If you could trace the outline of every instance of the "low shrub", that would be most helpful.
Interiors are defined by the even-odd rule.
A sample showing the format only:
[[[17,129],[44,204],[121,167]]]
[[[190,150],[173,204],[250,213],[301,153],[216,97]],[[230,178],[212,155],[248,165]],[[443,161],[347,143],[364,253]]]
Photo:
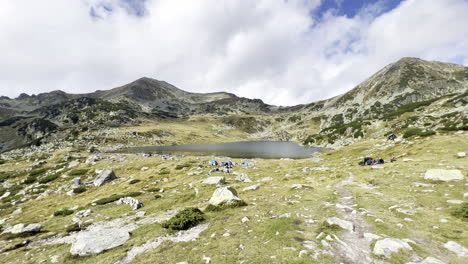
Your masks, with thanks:
[[[94,202],[99,205],[103,205],[109,203],[119,200],[121,198],[125,197],[124,195],[120,195],[114,194],[109,197],[103,198],[96,201]]]
[[[65,231],[68,233],[73,232],[77,232],[82,230],[82,229],[78,223],[76,223],[66,226]]]
[[[31,184],[37,181],[37,177],[32,176],[28,176],[23,182],[23,184]]]
[[[176,170],[181,170],[185,168],[190,168],[191,166],[191,164],[190,163],[186,163],[184,164],[180,164],[175,167]]]
[[[228,208],[234,208],[238,207],[247,206],[247,203],[241,200],[242,201],[238,201],[228,204],[219,205],[215,205],[209,204],[205,209],[205,211],[209,212],[216,211],[221,211]]]
[[[148,192],[152,192],[152,193],[156,192],[160,192],[160,188],[151,188],[147,189]]]
[[[136,197],[141,195],[143,193],[141,192],[130,192],[124,195],[126,197]]]
[[[170,171],[169,171],[165,169],[164,169],[160,171],[159,174],[160,175],[165,175],[170,174]]]
[[[174,230],[186,230],[197,225],[203,221],[205,220],[205,218],[204,213],[197,208],[187,208],[179,212],[173,217],[169,220],[165,221],[161,224],[163,228],[168,228]]]
[[[87,186],[82,185],[84,186],[80,186],[73,189],[73,193],[78,194],[85,192],[87,190],[86,187]]]
[[[73,214],[74,211],[68,208],[64,208],[54,212],[54,216],[65,216]]]
[[[452,215],[463,220],[464,221],[468,221],[468,202],[465,202],[462,204],[457,208],[451,212]]]
[[[139,179],[133,179],[129,181],[129,184],[135,184],[139,182],[141,182],[141,180]]]
[[[44,174],[49,170],[46,168],[42,168],[40,169],[36,169],[29,172],[29,176],[34,177],[36,177],[40,175]]]
[[[42,184],[43,184],[53,181],[59,177],[59,174],[52,174],[45,177],[41,178],[40,178],[38,182]]]
[[[415,136],[425,137],[437,134],[434,131],[430,130],[422,130],[418,128],[411,128],[406,130],[403,136],[405,138],[409,138]]]
[[[84,174],[88,173],[89,170],[87,169],[76,169],[71,171],[67,174],[70,176],[77,176],[86,175]]]
[[[162,195],[158,195],[160,194],[154,196],[155,199],[159,199],[162,198]]]

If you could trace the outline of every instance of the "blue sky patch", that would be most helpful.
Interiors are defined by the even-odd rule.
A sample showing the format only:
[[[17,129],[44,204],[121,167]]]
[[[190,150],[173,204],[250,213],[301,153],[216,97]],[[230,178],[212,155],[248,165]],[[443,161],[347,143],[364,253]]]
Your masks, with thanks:
[[[403,0],[322,0],[321,5],[316,9],[312,12],[312,16],[320,18],[326,13],[331,11],[335,15],[341,16],[345,16],[351,18],[357,15],[363,9],[370,6],[375,5],[379,5],[379,15],[386,12],[390,11],[398,6]]]

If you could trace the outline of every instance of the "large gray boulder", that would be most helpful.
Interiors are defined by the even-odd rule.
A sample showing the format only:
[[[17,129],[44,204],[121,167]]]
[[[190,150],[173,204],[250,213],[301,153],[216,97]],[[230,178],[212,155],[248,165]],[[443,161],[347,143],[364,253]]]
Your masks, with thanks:
[[[36,233],[40,231],[42,227],[40,224],[27,224],[22,223],[11,226],[5,229],[2,233],[3,234],[8,234],[6,233],[15,234],[35,233]]]
[[[235,189],[231,187],[222,187],[216,189],[211,198],[209,201],[210,204],[218,206],[221,205],[227,204],[231,204],[237,202],[242,201],[238,196],[238,195]]]
[[[104,170],[99,173],[99,175],[95,178],[94,183],[94,185],[98,187],[101,186],[107,182],[114,180],[116,177],[115,173],[111,170]]]
[[[457,243],[453,241],[448,241],[442,246],[447,249],[458,255],[460,257],[468,257],[468,249]]]
[[[101,229],[103,230],[91,231],[87,231],[79,233],[76,237],[75,241],[72,245],[70,252],[72,255],[79,256],[86,256],[98,254],[104,251],[123,245],[130,237],[130,235],[127,231],[118,229]]]
[[[424,179],[429,180],[442,181],[446,181],[463,180],[464,176],[460,170],[454,170],[434,169],[430,169],[425,172]]]
[[[218,184],[224,184],[225,182],[225,178],[221,176],[217,176],[213,177],[210,177],[205,179],[202,183],[205,184],[213,184],[211,185]]]
[[[144,205],[137,200],[137,199],[130,197],[123,197],[125,198],[120,198],[117,202],[116,200],[116,204],[120,205],[121,204],[126,204],[130,206],[133,210],[136,210],[142,207]]]
[[[386,238],[376,242],[372,253],[378,256],[383,256],[387,258],[389,258],[392,254],[397,252],[401,249],[405,249],[412,250],[411,246],[406,242],[398,239],[390,238]]]
[[[349,231],[352,232],[354,231],[354,225],[352,222],[340,219],[336,217],[331,217],[326,220],[326,224],[330,226],[337,226],[341,228]]]

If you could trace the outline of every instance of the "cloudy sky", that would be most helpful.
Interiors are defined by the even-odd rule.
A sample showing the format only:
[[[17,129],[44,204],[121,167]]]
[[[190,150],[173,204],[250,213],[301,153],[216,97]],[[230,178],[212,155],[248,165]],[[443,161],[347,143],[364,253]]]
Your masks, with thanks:
[[[406,56],[468,65],[468,0],[222,0],[49,0],[45,1],[27,0],[0,0],[0,95],[15,97],[22,93],[34,94],[58,89],[74,93],[89,92],[99,89],[108,89],[122,85],[144,76],[166,81],[182,89],[195,92],[228,91],[244,97],[259,98],[270,104],[289,105],[312,102],[346,92],[386,65]]]

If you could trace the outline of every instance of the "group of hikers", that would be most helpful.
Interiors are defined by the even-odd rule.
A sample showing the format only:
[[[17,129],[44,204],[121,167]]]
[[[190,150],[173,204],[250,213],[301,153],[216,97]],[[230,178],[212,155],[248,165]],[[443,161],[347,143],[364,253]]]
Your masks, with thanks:
[[[374,159],[370,157],[365,157],[364,160],[365,161],[359,162],[359,165],[363,166],[370,165],[376,165],[383,164],[385,163],[383,159],[382,158]],[[390,160],[392,163],[397,161],[397,159],[394,155]]]
[[[209,172],[218,171],[220,171],[221,170],[225,172],[229,173],[229,169],[232,169],[236,164],[229,160],[230,161],[219,162],[215,160],[211,160],[207,163],[211,166],[220,166],[213,169]],[[254,164],[253,162],[245,161],[241,163],[240,164],[240,165],[245,166],[253,166]]]

